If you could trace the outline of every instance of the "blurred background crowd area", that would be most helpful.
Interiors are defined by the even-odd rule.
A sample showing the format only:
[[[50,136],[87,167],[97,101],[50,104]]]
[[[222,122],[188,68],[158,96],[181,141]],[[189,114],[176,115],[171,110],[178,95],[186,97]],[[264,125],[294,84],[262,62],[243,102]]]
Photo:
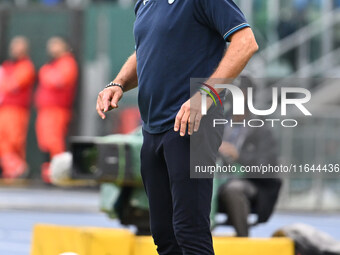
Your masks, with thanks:
[[[274,129],[275,133],[280,145],[280,162],[284,164],[293,163],[299,164],[303,163],[314,164],[338,163],[340,156],[340,137],[338,133],[340,126],[340,88],[338,82],[340,71],[340,0],[238,0],[237,3],[245,14],[255,33],[260,49],[247,68],[255,77],[259,88],[257,97],[260,105],[266,106],[271,104],[270,86],[283,86],[304,87],[311,90],[316,107],[312,118],[299,118],[299,126],[294,129]],[[46,44],[49,38],[56,36],[66,38],[77,61],[79,68],[78,88],[73,110],[73,115],[68,136],[99,136],[118,132],[121,128],[119,118],[122,109],[136,107],[136,90],[126,94],[120,106],[120,110],[110,114],[108,121],[101,121],[95,112],[95,104],[98,92],[113,78],[127,58],[134,50],[133,28],[134,16],[133,8],[135,1],[130,0],[0,0],[0,62],[8,59],[8,47],[12,38],[18,35],[25,36],[30,42],[30,55],[37,71],[49,60],[46,50]],[[283,185],[280,205],[283,209],[340,210],[339,196],[340,190],[339,180],[320,176],[316,177],[307,175],[300,179],[288,179]],[[38,148],[35,128],[36,110],[32,105],[27,140],[27,161],[30,167],[29,179],[40,179],[41,165],[44,159]],[[302,116],[292,116],[297,119]]]

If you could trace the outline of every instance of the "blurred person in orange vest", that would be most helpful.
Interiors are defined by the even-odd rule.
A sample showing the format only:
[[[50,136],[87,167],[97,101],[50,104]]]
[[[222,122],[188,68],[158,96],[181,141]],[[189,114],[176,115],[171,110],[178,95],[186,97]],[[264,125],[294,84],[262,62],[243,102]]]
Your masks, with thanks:
[[[64,38],[56,36],[49,39],[47,43],[47,52],[51,60],[40,68],[39,75],[39,83],[35,100],[37,111],[36,129],[38,144],[41,151],[45,153],[48,161],[56,155],[65,152],[66,148],[65,140],[68,130],[68,126],[71,119],[73,102],[77,83],[78,69],[75,58],[70,51],[70,46]],[[45,162],[42,166],[42,177],[45,182],[50,183],[49,168],[49,162]]]
[[[25,176],[28,172],[28,166],[25,159],[25,152],[27,132],[29,120],[29,111],[32,92],[35,79],[35,71],[34,66],[29,57],[29,44],[27,38],[20,36],[16,36],[11,40],[9,50],[10,59],[5,61],[0,67],[0,167],[2,170],[2,177],[6,179],[13,179]]]

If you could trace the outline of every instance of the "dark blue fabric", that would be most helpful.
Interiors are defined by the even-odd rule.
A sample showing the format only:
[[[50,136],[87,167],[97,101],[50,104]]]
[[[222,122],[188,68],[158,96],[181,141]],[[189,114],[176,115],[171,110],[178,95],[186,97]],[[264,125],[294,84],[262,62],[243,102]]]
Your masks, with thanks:
[[[137,59],[137,69],[139,88],[138,100],[143,122],[143,128],[151,134],[161,133],[173,127],[175,117],[182,104],[190,98],[190,78],[205,78],[211,75],[223,56],[226,46],[226,42],[231,34],[242,28],[249,26],[246,22],[245,17],[232,0],[176,0],[170,5],[167,0],[138,0],[135,8],[136,18],[134,29]]]
[[[213,181],[211,174],[208,178],[189,178],[196,166],[211,166],[215,164],[219,146],[221,145],[224,127],[212,128],[212,118],[222,118],[223,112],[221,108],[217,108],[211,114],[203,117],[199,131],[191,136],[187,135],[182,137],[172,129],[159,134],[151,134],[143,130],[144,141],[141,151],[141,173],[145,189],[148,197],[150,213],[150,227],[154,241],[157,246],[157,250],[160,255],[214,255],[210,230],[210,215]]]
[[[211,207],[212,187],[213,183],[213,179],[190,179],[190,139],[188,135],[182,137],[172,129],[164,133],[158,134],[151,134],[143,130],[144,142],[141,151],[141,172],[146,192],[149,200],[150,218],[150,227],[154,241],[157,246],[158,255],[214,255],[210,230],[210,222],[209,215]],[[215,158],[202,154],[210,164],[214,163]]]

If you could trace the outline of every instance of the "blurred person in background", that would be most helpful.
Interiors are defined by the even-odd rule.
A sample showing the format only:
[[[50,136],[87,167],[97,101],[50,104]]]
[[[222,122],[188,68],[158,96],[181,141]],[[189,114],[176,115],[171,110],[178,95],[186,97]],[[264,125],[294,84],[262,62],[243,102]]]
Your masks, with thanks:
[[[35,79],[35,71],[34,66],[29,57],[29,42],[25,37],[17,36],[12,39],[10,43],[9,52],[10,59],[5,61],[0,67],[0,166],[3,178],[12,179],[24,176],[28,171],[28,166],[25,159],[25,155],[26,139],[29,120],[29,111],[32,92]]]
[[[74,56],[70,51],[70,46],[64,38],[56,36],[49,39],[47,43],[47,51],[50,58],[49,62],[42,66],[39,72],[39,83],[35,99],[37,110],[36,130],[39,149],[45,153],[46,162],[42,164],[42,177],[45,182],[50,183],[49,172],[49,162],[52,157],[66,151],[66,144],[65,140],[68,132],[68,127],[72,114],[72,109],[77,82],[78,74],[78,67]]]
[[[128,134],[134,132],[138,127],[142,125],[142,122],[140,114],[138,107],[130,107],[121,111],[119,115],[119,125],[116,133],[124,134]]]
[[[249,227],[258,223],[267,222],[273,211],[278,197],[281,184],[281,180],[276,178],[247,178],[247,176],[242,176],[242,178],[233,178],[229,179],[219,187],[218,196],[218,203],[219,211],[228,214],[227,225],[231,225],[235,228],[237,236],[246,238],[249,234]],[[236,125],[232,127],[226,126],[223,137],[223,141],[220,147],[219,152],[225,165],[251,166],[268,165],[274,166],[278,165],[278,154],[276,141],[270,129],[266,127],[256,128],[240,125]],[[254,87],[253,81],[247,75],[241,75],[239,79],[239,87],[243,90],[247,90],[248,87]],[[233,121],[239,123],[250,117],[250,112],[243,116],[236,115],[232,117]],[[257,214],[257,222],[250,224],[248,222],[248,216],[252,213]]]

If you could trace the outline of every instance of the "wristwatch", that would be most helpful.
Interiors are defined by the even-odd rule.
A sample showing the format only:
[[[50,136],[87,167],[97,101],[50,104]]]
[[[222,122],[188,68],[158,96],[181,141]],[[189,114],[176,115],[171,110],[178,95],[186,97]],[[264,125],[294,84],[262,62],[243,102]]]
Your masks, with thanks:
[[[121,88],[124,93],[124,89],[122,85],[118,83],[111,82],[105,86],[105,88],[114,87],[112,86],[117,86]]]

